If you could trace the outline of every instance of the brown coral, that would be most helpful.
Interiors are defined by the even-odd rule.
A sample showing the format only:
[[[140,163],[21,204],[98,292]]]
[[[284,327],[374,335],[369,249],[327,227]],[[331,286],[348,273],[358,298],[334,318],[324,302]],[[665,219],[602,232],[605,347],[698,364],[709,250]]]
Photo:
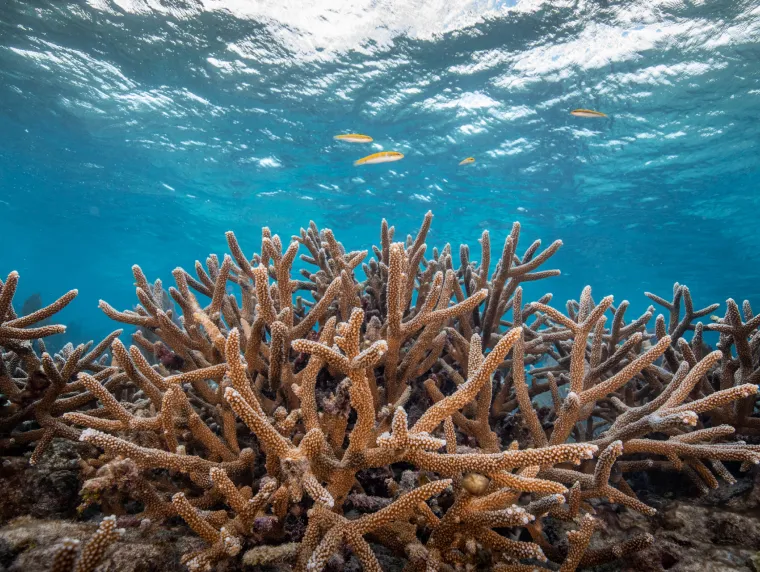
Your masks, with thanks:
[[[347,252],[331,231],[311,225],[287,244],[264,228],[260,253],[247,258],[232,232],[226,235],[231,255],[196,263],[196,278],[178,267],[168,292],[183,317],[168,308],[160,281],[150,284],[138,266],[132,267],[140,306],[124,313],[100,302],[108,317],[140,328],[128,348],[114,335],[89,359],[79,347],[58,364],[44,352],[40,359],[27,342],[48,332],[27,328],[61,306],[16,319],[10,304],[17,277],[12,274],[0,290],[0,343],[10,351],[2,359],[1,388],[15,409],[2,420],[6,429],[36,415],[40,438],[78,438],[104,451],[86,488],[86,504],[110,505],[130,497],[142,503],[141,518],[181,517],[209,546],[184,556],[189,569],[207,570],[244,551],[248,562],[294,562],[295,569],[318,570],[346,545],[367,570],[382,569],[370,542],[381,544],[407,560],[409,570],[441,570],[486,564],[502,571],[540,568],[547,559],[566,571],[619,558],[652,542],[645,534],[611,546],[594,546],[595,506],[601,498],[649,516],[656,510],[638,498],[624,475],[635,470],[679,470],[707,488],[733,479],[731,463],[750,464],[760,462],[760,449],[733,438],[734,432],[753,433],[758,422],[754,409],[760,365],[759,318],[729,300],[726,317],[706,327],[722,334],[718,352],[704,352],[701,323],[691,323],[715,308],[694,310],[688,289],[677,284],[673,302],[648,295],[670,311],[669,324],[657,317],[654,337],[645,330],[655,309],[626,324],[627,301],[615,306],[611,295],[595,303],[589,287],[562,312],[550,305],[551,294],[524,305],[521,283],[556,276],[557,270],[538,270],[562,246],[559,240],[543,250],[537,240],[518,256],[521,227],[515,224],[491,273],[491,237],[486,231],[481,238],[481,262],[472,263],[464,246],[455,265],[450,246],[429,253],[425,240],[433,218],[429,212],[416,236],[394,243],[395,230],[384,221],[373,259],[363,265],[364,281],[355,274],[368,252]],[[546,533],[547,522],[573,522],[577,528],[558,541]],[[40,370],[54,381],[36,400],[19,396],[34,389]],[[301,262],[315,267],[293,280],[293,265],[302,246]],[[517,421],[520,432],[505,435],[505,420]],[[110,346],[113,366],[95,361]],[[350,507],[374,507],[377,511],[358,517]],[[235,297],[226,290],[229,283],[240,289]],[[533,541],[519,539],[524,530]]]

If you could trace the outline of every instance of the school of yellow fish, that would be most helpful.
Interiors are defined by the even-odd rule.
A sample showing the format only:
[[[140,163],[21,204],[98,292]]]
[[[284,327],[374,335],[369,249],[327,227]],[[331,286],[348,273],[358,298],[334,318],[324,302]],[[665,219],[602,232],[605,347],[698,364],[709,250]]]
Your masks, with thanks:
[[[374,153],[359,159],[354,162],[354,166],[384,163],[397,161],[404,158],[404,154],[396,151],[383,151]],[[373,138],[367,135],[356,133],[334,135],[334,140],[351,143],[369,143],[373,141]],[[592,118],[606,118],[607,115],[598,111],[587,109],[573,109],[570,114],[577,117]],[[458,163],[459,167],[475,163],[475,157],[467,157]]]

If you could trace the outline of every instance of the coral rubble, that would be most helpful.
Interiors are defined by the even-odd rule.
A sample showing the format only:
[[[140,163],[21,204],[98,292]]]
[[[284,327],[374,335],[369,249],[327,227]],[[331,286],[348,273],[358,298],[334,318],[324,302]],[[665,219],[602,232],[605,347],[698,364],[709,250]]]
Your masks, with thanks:
[[[636,474],[681,472],[706,492],[760,461],[760,448],[737,437],[758,435],[760,424],[755,407],[760,365],[760,317],[729,299],[725,315],[704,326],[699,320],[718,306],[695,310],[688,288],[676,283],[672,301],[646,294],[670,314],[655,318],[654,333],[647,332],[656,308],[628,322],[626,300],[615,307],[611,295],[595,302],[588,287],[561,312],[553,306],[550,293],[526,305],[521,284],[556,276],[560,271],[540,269],[562,245],[534,242],[519,255],[520,225],[514,224],[492,272],[490,234],[483,232],[478,263],[462,245],[457,262],[450,246],[429,250],[425,241],[433,216],[428,212],[417,235],[394,243],[395,230],[383,221],[379,245],[368,251],[347,252],[331,231],[312,224],[286,245],[265,227],[259,255],[245,256],[233,232],[226,234],[231,255],[195,263],[195,276],[177,267],[168,295],[160,281],[150,283],[137,265],[133,269],[139,306],[122,312],[101,301],[100,307],[112,320],[137,328],[129,348],[121,342],[119,329],[97,345],[69,345],[53,357],[46,352],[43,337],[62,332],[59,325],[30,326],[49,319],[77,295],[73,290],[51,305],[18,318],[12,303],[19,275],[12,272],[0,287],[0,414],[1,448],[18,453],[35,442],[31,463],[44,462],[45,447],[56,437],[93,446],[83,457],[82,511],[97,507],[126,521],[150,527],[181,518],[206,545],[181,558],[189,570],[209,570],[233,562],[306,571],[321,570],[350,552],[365,570],[382,570],[388,554],[402,559],[407,570],[450,570],[484,568],[506,571],[553,569],[569,572],[628,557],[652,544],[652,535],[641,532],[608,544],[597,542],[605,502],[650,519],[658,511],[638,497],[630,482]],[[89,566],[88,553],[115,540],[110,519],[98,534],[109,542],[87,544],[77,566]],[[55,571],[74,562],[73,544],[56,553]],[[719,333],[718,349],[712,352],[702,339],[706,330]],[[296,255],[313,269],[293,278]]]

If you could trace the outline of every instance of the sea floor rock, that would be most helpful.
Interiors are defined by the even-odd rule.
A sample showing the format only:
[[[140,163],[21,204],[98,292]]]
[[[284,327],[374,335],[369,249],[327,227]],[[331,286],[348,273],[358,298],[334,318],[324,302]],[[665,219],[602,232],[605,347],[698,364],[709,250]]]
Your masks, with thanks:
[[[95,531],[98,524],[56,520],[42,520],[31,517],[20,517],[10,522],[0,529],[0,562],[4,567],[0,569],[9,572],[48,572],[57,547],[65,537],[85,542]],[[202,543],[188,531],[182,529],[178,532],[164,528],[152,530],[127,529],[121,539],[109,548],[103,561],[97,568],[98,572],[178,572],[184,569],[179,560],[181,553],[200,547]]]
[[[0,480],[3,484],[3,492],[0,496],[0,525],[20,516],[30,516],[40,518],[72,518],[76,516],[76,508],[79,502],[78,492],[81,486],[79,458],[83,448],[91,449],[87,445],[56,438],[46,452],[41,463],[35,466],[30,466],[28,456],[5,456],[0,459]]]
[[[597,507],[598,517],[605,523],[595,535],[592,545],[602,545],[622,540],[635,533],[648,532],[656,539],[649,549],[629,555],[626,559],[595,568],[599,572],[617,571],[628,572],[760,572],[760,562],[757,557],[760,552],[760,513],[752,508],[760,490],[760,481],[756,472],[739,478],[735,485],[726,485],[701,497],[692,496],[688,488],[688,480],[671,479],[671,488],[675,485],[675,491],[662,494],[664,490],[656,482],[648,491],[636,490],[641,499],[659,510],[653,520],[629,510],[620,510],[616,505],[602,504]]]

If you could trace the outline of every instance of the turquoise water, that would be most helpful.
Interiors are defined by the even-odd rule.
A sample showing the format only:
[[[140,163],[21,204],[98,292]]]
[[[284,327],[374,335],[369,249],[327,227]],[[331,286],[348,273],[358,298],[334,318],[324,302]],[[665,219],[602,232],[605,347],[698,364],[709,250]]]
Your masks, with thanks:
[[[122,310],[136,304],[130,266],[139,262],[149,278],[171,283],[171,270],[226,250],[224,231],[234,230],[248,254],[260,248],[260,228],[265,225],[287,239],[310,221],[331,228],[350,250],[377,244],[382,216],[403,235],[414,232],[428,208],[435,214],[429,245],[469,243],[476,254],[479,235],[486,227],[500,246],[515,219],[523,224],[523,247],[536,238],[565,241],[549,267],[562,269],[563,275],[529,287],[528,300],[550,290],[559,308],[589,283],[596,294],[631,300],[631,316],[647,307],[646,290],[668,297],[676,280],[688,285],[699,307],[731,297],[759,302],[760,254],[755,240],[760,216],[760,2],[562,2],[394,1],[92,0],[85,2],[11,0],[0,8],[0,275],[21,272],[20,298],[38,291],[45,302],[76,286],[81,296],[61,315],[79,338],[99,337],[114,327],[96,308],[100,297]],[[355,167],[352,161],[382,149],[405,153],[401,162]],[[335,142],[334,134],[364,132],[376,140],[368,145]],[[603,111],[609,118],[577,118],[568,113],[577,107]],[[474,165],[457,166],[467,155],[477,158]]]

